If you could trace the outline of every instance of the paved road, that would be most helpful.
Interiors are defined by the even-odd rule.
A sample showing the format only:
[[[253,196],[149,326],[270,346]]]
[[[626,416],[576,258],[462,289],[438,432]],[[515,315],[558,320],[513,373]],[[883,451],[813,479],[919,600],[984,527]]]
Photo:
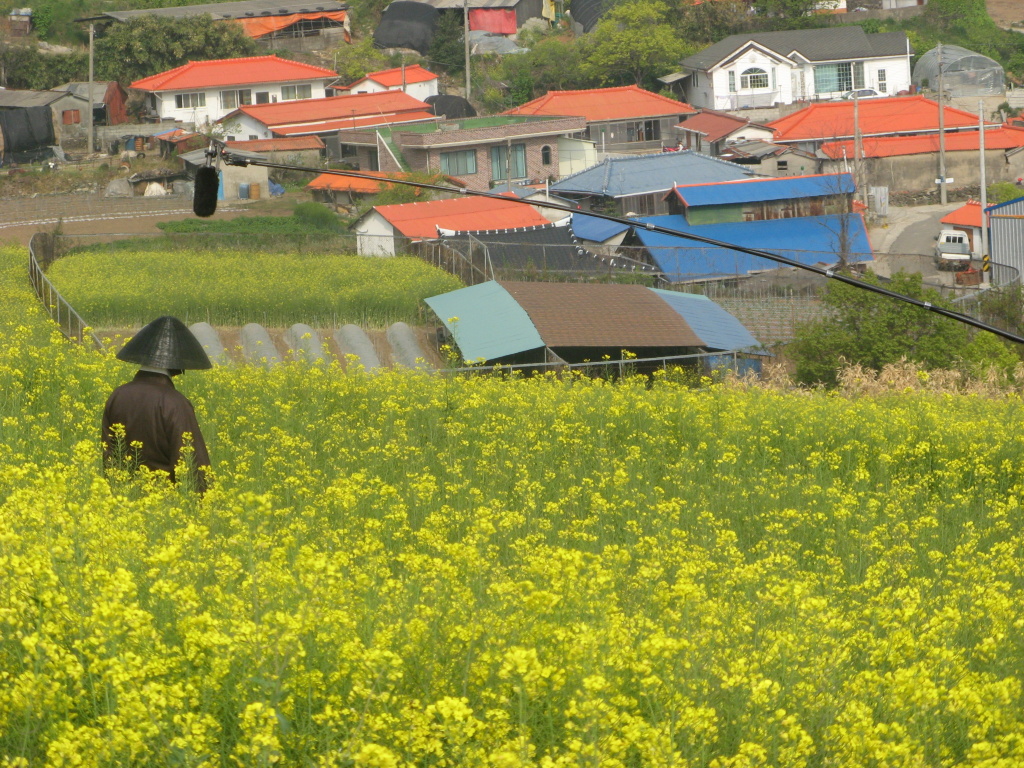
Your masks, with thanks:
[[[902,230],[894,239],[886,250],[892,254],[919,254],[931,256],[934,250],[935,238],[942,227],[941,218],[960,207],[963,203],[955,203],[942,206],[921,206],[913,209],[913,219],[908,219]]]

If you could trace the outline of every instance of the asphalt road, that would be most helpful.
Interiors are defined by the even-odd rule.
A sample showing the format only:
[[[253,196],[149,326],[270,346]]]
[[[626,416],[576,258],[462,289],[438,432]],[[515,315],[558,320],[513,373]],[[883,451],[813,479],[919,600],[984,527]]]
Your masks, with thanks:
[[[934,253],[935,239],[942,227],[941,218],[960,207],[963,203],[956,203],[945,206],[934,206],[935,210],[930,210],[922,213],[922,217],[906,225],[900,233],[893,241],[887,251],[892,254],[918,254],[930,256]]]

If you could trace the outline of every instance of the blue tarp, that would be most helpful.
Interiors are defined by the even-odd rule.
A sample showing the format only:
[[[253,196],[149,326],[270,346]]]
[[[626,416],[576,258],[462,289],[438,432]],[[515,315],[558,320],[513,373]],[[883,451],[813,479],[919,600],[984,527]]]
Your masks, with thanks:
[[[683,151],[626,157],[614,157],[588,169],[566,177],[549,186],[553,193],[574,193],[618,197],[669,191],[683,181],[706,183],[750,178],[753,174],[747,167],[703,155],[687,150]]]
[[[840,194],[852,194],[856,189],[850,173],[766,179],[755,179],[733,182],[677,186],[675,192],[687,206],[699,206],[749,203],[815,197],[825,197]]]
[[[837,263],[843,216],[833,215],[720,224],[690,225],[682,215],[642,217],[637,222],[653,224],[695,234],[744,247],[769,251],[806,265]],[[670,281],[677,282],[708,277],[725,277],[778,267],[777,262],[730,249],[707,245],[679,237],[635,227],[636,236],[648,250],[657,265]],[[850,262],[870,260],[872,256],[864,221],[860,214],[846,214],[846,226],[849,243],[847,258]]]
[[[733,316],[723,308],[705,296],[650,288],[654,292],[682,317],[709,350],[751,350],[762,347],[760,342]]]

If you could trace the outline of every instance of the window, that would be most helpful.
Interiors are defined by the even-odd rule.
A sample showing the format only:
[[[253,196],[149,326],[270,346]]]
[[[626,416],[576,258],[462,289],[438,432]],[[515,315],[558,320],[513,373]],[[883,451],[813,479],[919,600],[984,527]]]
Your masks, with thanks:
[[[551,165],[551,147],[547,145],[541,147],[541,161],[543,165]]]
[[[476,174],[477,170],[476,161],[476,154],[475,150],[461,150],[463,151],[442,152],[440,156],[441,168],[442,173],[455,176]]]
[[[736,76],[735,71],[731,70],[728,73],[729,93],[736,93]]]
[[[256,135],[250,135],[252,134],[248,135],[248,139],[251,141],[253,140],[257,140],[260,138]]]
[[[184,93],[175,95],[175,105],[177,109],[191,109],[199,107],[205,107],[205,93],[200,92],[198,93]]]
[[[256,104],[265,104],[270,103],[270,96],[269,92],[256,92]]]
[[[248,89],[223,91],[220,94],[222,108],[229,109],[233,109],[240,106],[252,104],[252,92]]]
[[[311,99],[312,91],[310,83],[305,85],[290,85],[282,86],[281,93],[281,100]]]
[[[784,160],[778,160],[777,163],[777,171],[788,171],[788,161]]]
[[[767,89],[769,85],[768,75],[766,71],[760,68],[754,67],[746,70],[741,74],[741,88],[746,89]]]
[[[814,66],[814,74],[815,92],[819,94],[843,92],[864,87],[864,73],[863,62],[847,63],[843,63]]]
[[[877,72],[878,88],[879,93],[887,93],[887,74],[885,69],[879,69]]]
[[[625,124],[626,132],[626,140],[630,142],[641,142],[656,141],[660,140],[660,121],[656,120],[632,122]]]
[[[510,154],[506,145],[492,147],[490,152],[491,160],[491,175],[493,180],[501,180],[521,178],[526,178],[526,144],[512,144]]]
[[[62,113],[62,123],[66,125],[80,123],[80,110],[64,110]]]

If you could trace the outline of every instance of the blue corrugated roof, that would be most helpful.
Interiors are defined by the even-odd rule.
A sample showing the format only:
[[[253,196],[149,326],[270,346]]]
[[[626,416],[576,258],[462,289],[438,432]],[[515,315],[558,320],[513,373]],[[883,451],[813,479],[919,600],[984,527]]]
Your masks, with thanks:
[[[753,179],[707,184],[688,184],[676,187],[676,193],[687,206],[697,206],[750,203],[801,198],[829,196],[839,194],[852,194],[856,189],[851,173],[834,174],[768,179]]]
[[[562,179],[550,186],[551,191],[562,193],[578,193],[617,197],[672,190],[680,182],[708,183],[750,178],[752,174],[746,167],[692,152],[688,149],[683,151],[628,157],[608,158],[600,164]]]
[[[451,333],[464,359],[468,361],[497,359],[510,355],[543,347],[544,343],[527,313],[509,293],[495,281],[484,283],[428,298],[425,301]]]
[[[835,215],[691,226],[682,215],[643,217],[637,220],[746,247],[770,251],[803,264],[836,263],[843,217]],[[751,271],[778,267],[777,262],[729,249],[705,245],[678,237],[634,227],[634,231],[669,280],[680,281],[705,277],[740,275]],[[872,256],[864,221],[860,214],[848,214],[849,257],[851,261],[871,260]]]
[[[578,238],[595,242],[602,242],[630,228],[629,224],[618,222],[596,217],[581,213],[573,213],[570,226],[573,232]]]
[[[733,316],[720,306],[705,296],[650,288],[679,314],[710,350],[739,351],[762,347],[759,341]]]
[[[1024,197],[1019,197],[1011,200],[1005,201],[1001,203],[989,206],[990,207],[985,208],[985,212],[989,212],[1024,201]]]

